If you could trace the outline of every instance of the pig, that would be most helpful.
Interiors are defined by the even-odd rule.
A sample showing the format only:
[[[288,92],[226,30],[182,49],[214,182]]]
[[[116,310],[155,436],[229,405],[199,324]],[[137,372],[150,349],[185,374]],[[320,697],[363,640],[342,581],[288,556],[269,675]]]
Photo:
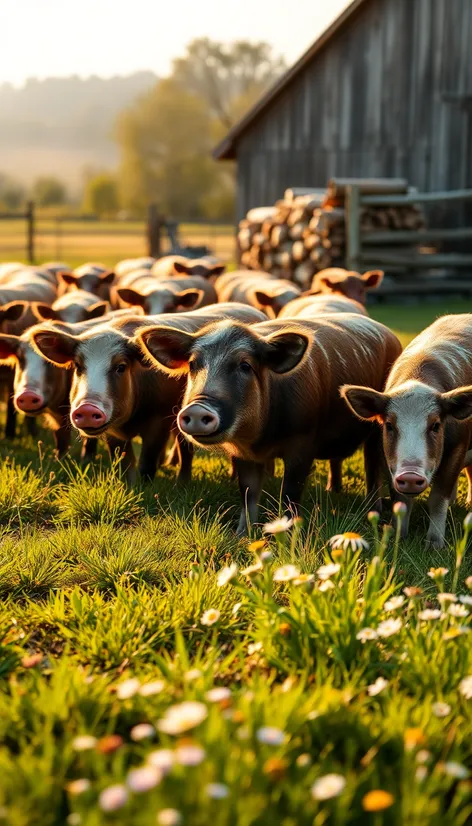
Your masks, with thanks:
[[[72,272],[64,272],[59,274],[60,283],[59,292],[60,295],[71,290],[83,290],[91,293],[104,300],[109,300],[110,290],[110,285],[115,281],[115,272],[101,264],[93,263],[88,263],[79,267]]]
[[[293,317],[302,318],[309,318],[321,314],[341,313],[345,312],[350,313],[356,313],[362,315],[368,315],[364,305],[340,295],[319,294],[317,295],[302,296],[293,300],[284,306],[279,314],[278,318],[289,318]]]
[[[12,273],[0,283],[0,307],[13,302],[21,302],[40,301],[46,304],[52,304],[56,297],[56,289],[46,274],[32,268],[23,268]]]
[[[54,320],[62,321],[68,323],[76,323],[91,319],[98,318],[104,315],[108,312],[109,308],[108,302],[104,301],[97,301],[97,297],[92,293],[81,290],[74,290],[64,294],[60,297],[50,306],[37,302],[32,304],[32,309],[37,321]]]
[[[384,273],[379,270],[368,271],[363,274],[354,271],[350,271],[340,268],[329,268],[316,273],[312,281],[311,290],[312,293],[334,293],[342,295],[364,305],[366,305],[367,291],[375,289],[379,287],[383,279]]]
[[[427,541],[431,546],[444,547],[446,522],[449,503],[453,500],[459,474],[465,467],[469,482],[468,505],[472,505],[472,461],[471,443],[472,423],[472,313],[441,317],[414,339],[394,365],[383,393],[371,388],[346,384],[341,392],[350,409],[362,420],[375,422],[381,425],[384,456],[393,498],[406,503],[408,511],[402,522],[402,537],[407,538],[410,516],[414,497],[431,487],[428,505],[430,518]]]
[[[34,348],[48,360],[60,368],[72,367],[71,406],[70,421],[82,436],[95,437],[105,434],[112,456],[118,450],[125,453],[124,470],[129,483],[135,478],[135,459],[131,442],[137,434],[143,438],[139,469],[142,477],[149,479],[155,475],[157,463],[163,452],[171,431],[175,426],[175,412],[180,402],[185,382],[182,376],[170,377],[150,367],[146,356],[134,337],[138,329],[146,327],[154,321],[194,331],[216,318],[237,317],[247,321],[258,321],[263,316],[255,310],[231,304],[222,308],[218,305],[184,314],[158,316],[153,318],[140,316],[122,318],[100,325],[80,335],[72,335],[56,327],[37,328],[31,332],[30,339]],[[187,444],[182,441],[180,479],[184,480],[190,478],[192,454]]]
[[[155,315],[165,313],[180,312],[210,305],[217,302],[217,295],[212,284],[200,277],[192,277],[161,279],[149,274],[145,275],[140,271],[123,277],[113,291],[113,303],[117,305],[117,300],[132,305],[142,307],[146,315]]]
[[[0,265],[0,283],[1,283],[13,273],[25,268],[24,264],[20,262],[7,262]]]
[[[114,268],[115,275],[117,280],[126,275],[139,269],[147,270],[150,271],[157,259],[147,256],[149,257],[145,257],[130,259],[125,259],[117,263]]]
[[[344,313],[304,320],[275,320],[251,325],[229,321],[217,322],[195,333],[162,325],[137,334],[156,365],[171,376],[188,378],[177,422],[180,431],[191,443],[200,447],[223,450],[233,459],[238,473],[242,504],[238,533],[243,536],[249,524],[257,521],[258,505],[266,463],[276,458],[284,459],[285,469],[282,497],[287,512],[297,511],[307,476],[315,459],[343,460],[364,444],[368,497],[379,498],[381,465],[378,434],[370,422],[363,422],[349,410],[340,396],[339,387],[345,383],[345,377],[361,376],[364,384],[382,391],[389,370],[401,351],[399,340],[387,327],[365,316]]]
[[[178,255],[169,255],[157,260],[153,266],[151,271],[153,275],[162,278],[167,278],[175,276],[199,276],[203,278],[213,280],[222,274],[227,266],[213,256],[207,256],[197,259],[193,259]]]
[[[215,286],[219,301],[235,301],[245,303],[262,310],[271,318],[275,318],[286,304],[300,296],[301,292],[297,286],[288,280],[275,278],[267,273],[242,270],[228,273],[217,279]]]

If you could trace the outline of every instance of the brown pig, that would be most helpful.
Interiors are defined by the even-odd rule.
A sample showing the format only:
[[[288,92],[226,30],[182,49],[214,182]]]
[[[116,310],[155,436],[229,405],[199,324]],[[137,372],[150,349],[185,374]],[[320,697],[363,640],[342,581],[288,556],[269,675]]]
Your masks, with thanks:
[[[104,300],[109,300],[110,286],[115,281],[115,272],[106,267],[102,264],[96,263],[87,263],[77,268],[71,272],[63,272],[59,274],[60,285],[59,288],[59,294],[74,290],[81,290],[89,292]]]
[[[356,313],[362,315],[367,315],[365,307],[357,302],[340,295],[319,294],[317,295],[302,296],[291,301],[283,307],[278,317],[281,318],[310,318],[320,314],[345,313]]]
[[[129,305],[142,307],[146,315],[155,315],[159,314],[186,311],[213,304],[217,302],[217,296],[213,285],[201,277],[192,277],[161,279],[149,274],[139,273],[131,273],[123,277],[112,292],[115,306],[117,302],[116,298]]]
[[[312,282],[311,289],[312,293],[333,293],[342,295],[364,305],[366,304],[367,291],[372,290],[379,287],[383,279],[384,273],[379,270],[368,271],[363,274],[354,271],[350,271],[340,268],[328,268],[315,274]]]
[[[198,259],[193,259],[178,255],[168,255],[156,261],[151,270],[153,275],[162,278],[167,278],[175,276],[199,276],[203,278],[213,280],[225,272],[226,265],[213,256],[204,256]]]
[[[284,306],[300,296],[300,289],[293,283],[287,280],[275,278],[267,273],[241,270],[228,273],[217,279],[215,287],[220,302],[235,301],[248,304],[262,310],[271,318],[276,318]]]
[[[360,421],[344,404],[338,391],[346,377],[361,376],[364,384],[382,390],[391,366],[401,351],[401,344],[390,330],[369,318],[354,314],[335,314],[310,320],[276,320],[250,326],[232,321],[220,322],[193,333],[168,327],[158,327],[141,333],[140,337],[155,363],[172,376],[187,378],[187,386],[177,421],[179,429],[192,443],[201,447],[222,449],[235,460],[243,504],[237,532],[246,533],[247,521],[256,522],[265,464],[276,458],[282,458],[285,465],[283,499],[286,509],[297,509],[307,476],[315,459],[343,460],[364,443],[368,496],[379,497],[380,460],[378,436],[372,424]]]
[[[342,387],[342,394],[351,410],[363,420],[375,422],[381,425],[384,453],[393,497],[406,503],[408,511],[402,522],[403,537],[408,535],[409,520],[414,497],[432,486],[428,503],[430,519],[427,541],[438,548],[444,545],[446,521],[449,503],[454,499],[457,480],[462,469],[466,468],[469,483],[468,506],[472,505],[472,455],[471,449],[472,426],[472,313],[441,317],[412,341],[394,365],[383,393],[370,388],[350,384]]]
[[[109,308],[108,302],[104,301],[97,301],[96,295],[82,290],[74,290],[64,294],[60,297],[50,306],[38,302],[34,303],[32,308],[37,321],[54,320],[62,321],[66,323],[77,323],[91,319],[102,317],[108,312]]]
[[[61,368],[70,367],[73,371],[70,397],[72,425],[84,436],[95,437],[105,434],[112,456],[117,449],[126,454],[125,471],[130,482],[135,476],[135,461],[131,441],[137,434],[143,439],[139,470],[142,476],[152,478],[171,432],[175,425],[175,411],[180,402],[185,382],[183,376],[171,377],[152,368],[138,343],[132,339],[138,330],[154,322],[175,325],[180,329],[197,330],[215,318],[238,317],[248,322],[259,320],[262,316],[256,311],[246,307],[214,305],[191,313],[150,317],[126,317],[100,325],[80,335],[72,335],[59,329],[45,328],[32,330],[30,338],[34,347],[49,361]],[[182,443],[180,478],[189,478],[191,470],[191,451],[187,443]]]

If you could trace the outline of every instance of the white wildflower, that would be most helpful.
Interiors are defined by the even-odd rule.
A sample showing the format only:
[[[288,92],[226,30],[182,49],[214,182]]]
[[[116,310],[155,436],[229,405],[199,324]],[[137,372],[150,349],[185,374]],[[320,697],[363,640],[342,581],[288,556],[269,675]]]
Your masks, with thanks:
[[[120,683],[116,686],[116,694],[118,698],[122,700],[131,698],[138,693],[141,687],[140,681],[136,678],[131,678]]]
[[[378,637],[377,631],[371,628],[367,627],[362,629],[357,633],[356,638],[363,643],[373,640],[377,639]]]
[[[382,677],[378,677],[376,681],[372,684],[368,686],[367,690],[368,694],[372,697],[376,696],[382,692],[388,685],[388,681]]]
[[[433,713],[436,717],[441,718],[447,717],[451,712],[451,706],[447,703],[440,701],[436,701],[438,702],[433,703],[432,708]]]
[[[183,678],[185,682],[191,682],[195,681],[199,679],[203,676],[203,672],[197,668],[193,668],[184,673]]]
[[[217,584],[219,587],[223,587],[233,580],[237,576],[238,570],[238,566],[234,563],[229,566],[224,567],[218,572],[217,577]]]
[[[446,774],[451,777],[459,780],[469,778],[469,770],[463,765],[457,762],[453,761],[448,761],[440,765]]]
[[[401,608],[405,601],[405,597],[401,595],[397,595],[399,596],[394,596],[384,603],[383,609],[388,612],[397,610],[397,609]]]
[[[211,783],[206,786],[206,792],[207,796],[215,800],[220,800],[229,797],[229,788],[225,784],[219,783]]]
[[[149,683],[142,685],[139,690],[139,694],[142,696],[152,696],[161,693],[165,688],[165,682],[161,680],[156,680]]]
[[[67,787],[67,791],[72,795],[76,796],[84,793],[88,791],[91,787],[91,783],[89,779],[85,778],[79,778],[68,783]]]
[[[346,779],[341,775],[332,773],[334,774],[328,774],[316,780],[311,789],[312,796],[317,800],[323,801],[336,797],[342,793],[346,785]]]
[[[333,536],[329,541],[329,544],[333,550],[343,550],[347,551],[350,547],[353,551],[365,549],[369,549],[369,544],[366,540],[362,538],[360,534],[353,532],[345,532],[345,533]]]
[[[377,628],[377,632],[380,637],[385,638],[389,637],[397,633],[401,630],[402,626],[402,620],[399,618],[392,619],[394,618],[383,621],[379,624]]]
[[[318,567],[316,574],[320,580],[325,581],[336,575],[340,570],[340,565],[336,563],[331,563]]]
[[[163,774],[167,774],[173,767],[175,760],[173,751],[169,749],[159,749],[152,752],[147,755],[147,762],[160,770]]]
[[[449,602],[453,603],[457,602],[457,595],[453,593],[443,592],[439,593],[438,592],[437,598],[440,603]]]
[[[300,576],[300,570],[294,565],[288,564],[278,568],[274,573],[273,577],[274,581],[278,582],[282,582],[289,581],[293,580]]]
[[[232,609],[232,615],[235,616],[237,615],[239,611],[242,606],[242,602],[239,602],[235,604]]]
[[[257,731],[256,735],[258,740],[262,743],[268,745],[272,745],[277,746],[282,744],[285,740],[285,733],[279,729],[274,727],[262,727]]]
[[[155,729],[154,726],[148,723],[143,723],[135,725],[130,732],[130,736],[133,741],[138,742],[145,739],[153,737],[155,733]]]
[[[136,793],[141,793],[149,791],[157,786],[161,781],[163,776],[161,771],[156,766],[149,764],[129,771],[126,781],[129,788]]]
[[[116,811],[124,806],[128,799],[128,792],[125,786],[119,784],[106,787],[99,795],[99,805],[102,810],[108,812]]]
[[[220,619],[221,613],[218,609],[209,609],[205,611],[200,619],[201,624],[205,626],[212,626]]]
[[[462,595],[459,597],[459,601],[463,604],[468,605],[472,605],[472,595]]]
[[[263,645],[261,641],[257,642],[248,644],[248,655],[252,655],[259,652],[263,650]]]
[[[72,748],[76,751],[80,751],[78,752],[94,749],[97,743],[97,738],[91,735],[81,735],[74,738],[72,742]]]
[[[263,532],[267,534],[277,534],[285,532],[289,530],[293,526],[294,522],[293,518],[288,518],[287,516],[283,516],[283,517],[274,521],[270,523],[265,524],[263,528]]]
[[[180,745],[175,751],[175,759],[177,763],[183,766],[189,766],[193,767],[201,764],[201,762],[205,759],[206,753],[202,747],[197,744]]]
[[[206,718],[208,714],[207,708],[203,703],[195,701],[186,701],[179,704],[172,706],[166,711],[164,716],[158,723],[159,730],[167,734],[173,735],[177,735],[190,730],[201,724]]]
[[[448,613],[452,616],[458,618],[463,618],[469,615],[470,612],[468,610],[464,605],[458,604],[452,604],[449,606]]]
[[[324,593],[335,588],[335,586],[331,579],[327,579],[320,582],[318,589],[320,592]]]
[[[207,701],[213,703],[217,703],[225,701],[231,698],[231,691],[229,688],[220,686],[222,687],[215,687],[211,689],[206,693],[205,697]]]
[[[159,810],[156,818],[157,826],[179,826],[183,823],[183,819],[181,814],[178,810],[170,808]]]
[[[469,675],[462,679],[459,685],[459,690],[462,695],[467,699],[472,699],[472,675]]]
[[[418,619],[422,621],[426,621],[435,620],[441,618],[441,609],[425,609],[418,613]]]

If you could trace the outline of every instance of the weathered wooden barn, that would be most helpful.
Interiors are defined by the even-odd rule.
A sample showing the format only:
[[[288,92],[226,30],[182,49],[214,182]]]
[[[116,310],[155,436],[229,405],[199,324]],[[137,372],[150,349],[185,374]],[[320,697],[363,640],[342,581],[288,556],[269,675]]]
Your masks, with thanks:
[[[254,206],[274,203],[288,187],[323,187],[331,176],[354,177],[404,177],[421,191],[450,190],[472,186],[472,0],[354,0],[332,25],[231,130],[215,150],[216,159],[237,159],[237,219]]]

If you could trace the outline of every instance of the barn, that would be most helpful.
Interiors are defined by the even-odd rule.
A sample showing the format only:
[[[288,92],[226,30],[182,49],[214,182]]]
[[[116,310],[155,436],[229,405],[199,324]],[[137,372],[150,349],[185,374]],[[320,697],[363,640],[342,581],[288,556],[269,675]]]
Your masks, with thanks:
[[[275,203],[287,187],[323,187],[331,176],[352,177],[402,177],[424,192],[472,188],[472,61],[469,56],[472,39],[472,0],[354,0],[344,12],[231,130],[213,152],[216,159],[237,161],[237,216],[239,220],[252,206]]]

